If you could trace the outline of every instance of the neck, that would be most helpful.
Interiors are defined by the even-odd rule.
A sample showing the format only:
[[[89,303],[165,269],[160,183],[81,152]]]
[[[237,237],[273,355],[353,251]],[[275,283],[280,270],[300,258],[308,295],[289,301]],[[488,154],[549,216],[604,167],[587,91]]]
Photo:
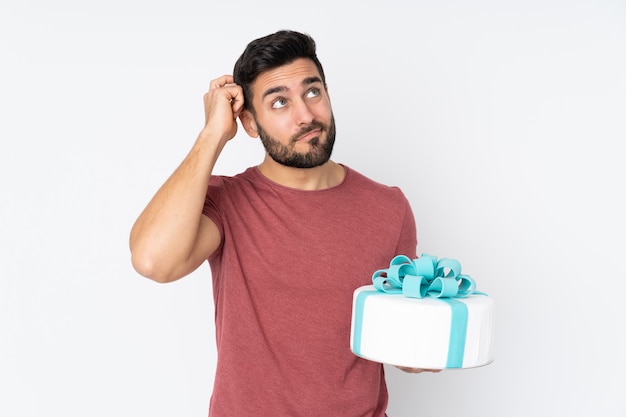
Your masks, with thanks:
[[[286,187],[304,190],[321,190],[334,187],[340,184],[343,180],[345,176],[344,168],[340,165],[330,160],[323,165],[313,168],[296,168],[285,166],[275,162],[266,154],[265,160],[258,166],[259,172],[272,181]]]

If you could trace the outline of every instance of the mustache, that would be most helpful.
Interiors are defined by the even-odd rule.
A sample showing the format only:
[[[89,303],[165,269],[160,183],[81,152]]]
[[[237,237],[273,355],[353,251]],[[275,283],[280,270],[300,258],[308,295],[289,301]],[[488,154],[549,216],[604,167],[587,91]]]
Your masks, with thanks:
[[[314,130],[318,129],[322,131],[326,131],[326,125],[323,123],[318,121],[314,121],[308,125],[304,127],[297,133],[293,136],[292,137],[292,141],[296,141],[302,136]]]

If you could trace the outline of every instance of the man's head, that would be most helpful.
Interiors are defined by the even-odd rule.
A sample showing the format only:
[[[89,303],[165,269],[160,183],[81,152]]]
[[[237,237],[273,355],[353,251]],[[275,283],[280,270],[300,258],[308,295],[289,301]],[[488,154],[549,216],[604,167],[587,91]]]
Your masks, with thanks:
[[[233,77],[236,84],[240,85],[244,94],[244,107],[240,115],[243,127],[251,137],[260,137],[268,155],[276,162],[282,165],[297,168],[313,168],[324,164],[330,159],[335,139],[335,125],[323,69],[316,55],[314,40],[307,35],[291,31],[281,31],[251,42],[235,65]]]
[[[252,105],[252,86],[254,82],[261,73],[291,63],[299,58],[306,58],[311,60],[316,66],[323,83],[326,84],[323,68],[316,54],[316,45],[314,41],[309,35],[289,30],[282,30],[255,40],[249,43],[244,51],[235,64],[233,74],[235,83],[242,87],[244,94],[244,109],[250,110],[254,114],[255,110]]]

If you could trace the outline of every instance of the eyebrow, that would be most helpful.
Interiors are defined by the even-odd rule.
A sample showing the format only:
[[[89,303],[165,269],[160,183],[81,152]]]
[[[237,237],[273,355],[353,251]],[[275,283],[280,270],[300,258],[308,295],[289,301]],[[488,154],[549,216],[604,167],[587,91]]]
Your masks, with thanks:
[[[267,96],[272,94],[281,92],[285,92],[289,90],[286,86],[278,86],[267,89],[264,93],[263,92],[262,99],[263,99]],[[302,86],[305,86],[316,83],[321,83],[322,81],[320,77],[316,76],[312,76],[304,79],[301,83]]]

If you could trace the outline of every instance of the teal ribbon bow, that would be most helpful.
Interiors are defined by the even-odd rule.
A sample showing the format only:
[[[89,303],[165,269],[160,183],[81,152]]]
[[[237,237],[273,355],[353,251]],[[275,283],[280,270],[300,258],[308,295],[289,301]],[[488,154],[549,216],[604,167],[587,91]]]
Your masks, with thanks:
[[[462,298],[477,293],[475,281],[469,276],[461,273],[461,266],[459,262],[453,259],[443,258],[439,260],[434,256],[423,254],[420,258],[412,260],[404,255],[398,255],[391,260],[389,268],[376,271],[372,277],[374,287],[378,290],[387,293],[402,293],[405,297],[422,298],[427,296],[437,298]]]

